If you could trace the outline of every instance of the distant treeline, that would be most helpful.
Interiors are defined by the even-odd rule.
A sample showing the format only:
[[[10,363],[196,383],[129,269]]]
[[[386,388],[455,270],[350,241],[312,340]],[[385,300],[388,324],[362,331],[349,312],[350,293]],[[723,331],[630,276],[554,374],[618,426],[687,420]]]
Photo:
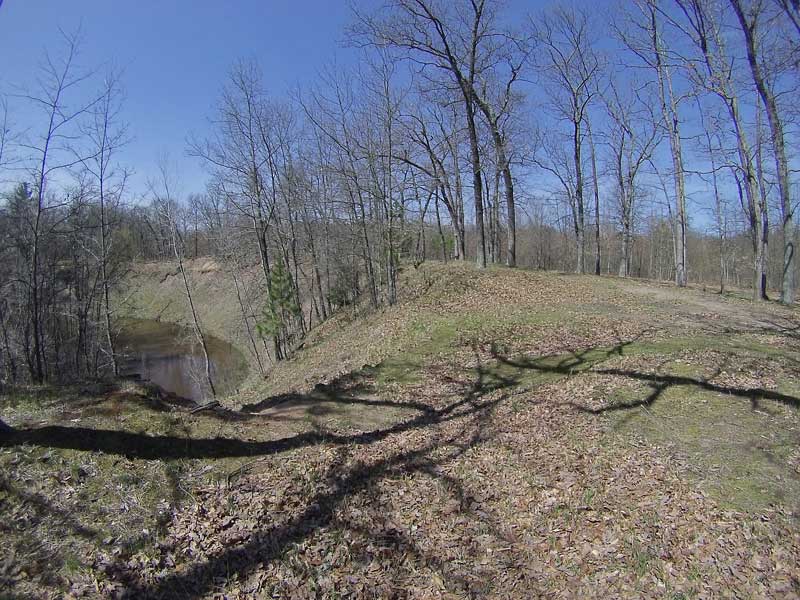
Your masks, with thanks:
[[[771,287],[784,303],[793,303],[797,265],[794,253],[795,160],[800,20],[797,3],[780,0],[635,0],[599,19],[578,5],[558,4],[520,20],[494,0],[394,0],[355,11],[346,35],[361,58],[358,69],[323,71],[316,84],[284,100],[270,93],[255,60],[233,65],[205,136],[189,141],[188,152],[206,166],[209,178],[205,192],[182,197],[176,182],[180,176],[166,158],[144,194],[127,189],[129,167],[119,160],[134,128],[125,122],[121,76],[85,74],[76,62],[79,39],[66,34],[57,52],[43,61],[34,91],[12,97],[40,118],[15,124],[14,103],[4,102],[0,114],[0,181],[6,182],[0,218],[0,375],[3,381],[55,381],[117,373],[115,292],[134,260],[173,260],[180,272],[197,344],[205,348],[204,330],[193,304],[190,258],[213,257],[238,294],[240,314],[261,368],[292,355],[309,329],[342,306],[358,302],[373,309],[397,302],[399,268],[426,260],[475,260],[480,268],[490,264],[668,279],[681,286],[695,281],[723,289],[729,285],[750,287],[754,300],[764,299]]]

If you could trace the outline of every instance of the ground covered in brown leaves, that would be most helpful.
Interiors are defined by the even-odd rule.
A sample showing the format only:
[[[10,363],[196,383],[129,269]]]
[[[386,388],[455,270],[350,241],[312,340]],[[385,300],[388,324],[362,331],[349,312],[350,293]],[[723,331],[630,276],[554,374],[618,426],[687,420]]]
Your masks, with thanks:
[[[297,358],[276,370],[268,381],[229,400],[225,408],[193,414],[138,388],[18,391],[3,398],[2,416],[17,431],[0,436],[0,539],[0,589],[13,597],[250,598],[581,598],[594,597],[747,598],[800,596],[800,321],[796,312],[690,290],[610,279],[428,265],[406,275],[408,293],[399,306],[376,314],[340,315],[316,332]]]

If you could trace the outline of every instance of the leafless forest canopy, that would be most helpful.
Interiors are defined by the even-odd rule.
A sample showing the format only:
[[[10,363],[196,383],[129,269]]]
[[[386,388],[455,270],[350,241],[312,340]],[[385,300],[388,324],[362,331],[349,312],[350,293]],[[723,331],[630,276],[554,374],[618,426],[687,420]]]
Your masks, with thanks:
[[[251,347],[261,369],[294,353],[307,331],[343,306],[358,303],[375,308],[397,302],[398,272],[428,259],[672,280],[681,287],[694,282],[723,291],[730,287],[750,289],[755,302],[769,297],[793,304],[796,276],[794,207],[797,203],[797,88],[800,65],[800,6],[796,0],[633,0],[590,11],[581,3],[555,3],[520,20],[497,0],[387,0],[357,4],[345,36],[358,67],[339,69],[321,65],[315,83],[292,91],[276,90],[254,59],[232,65],[205,132],[189,138],[187,152],[205,164],[209,178],[205,192],[182,196],[181,175],[165,157],[145,192],[126,186],[134,166],[121,160],[137,125],[125,121],[124,75],[80,60],[81,35],[59,34],[23,94],[4,89],[0,109],[0,380],[44,382],[116,372],[115,331],[126,273],[140,261],[171,261],[181,279],[198,344],[206,346],[193,301],[191,260],[213,260],[235,290]]]

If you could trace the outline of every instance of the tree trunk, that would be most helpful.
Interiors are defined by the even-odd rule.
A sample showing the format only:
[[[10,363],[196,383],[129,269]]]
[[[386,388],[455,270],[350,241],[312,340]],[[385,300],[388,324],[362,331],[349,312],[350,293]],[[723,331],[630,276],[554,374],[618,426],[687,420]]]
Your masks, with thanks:
[[[580,274],[585,273],[585,217],[583,187],[582,154],[582,136],[580,124],[580,120],[576,119],[573,122],[573,155],[576,177],[575,200],[575,208],[576,249],[577,255],[576,272]]]
[[[487,264],[483,203],[483,190],[478,139],[472,98],[469,92],[465,90],[465,98],[470,149],[470,162],[472,170],[474,206],[475,210],[475,222],[477,238],[476,263],[479,268],[485,268]]]
[[[231,274],[235,287],[238,301],[240,308],[244,325],[253,351],[253,355],[257,363],[261,375],[265,375],[265,371],[256,341],[255,335],[250,324],[248,312],[241,292],[241,287],[236,273],[238,266],[234,265]]]
[[[441,219],[439,207],[439,198],[437,193],[435,200],[435,209],[437,228],[441,243],[442,249],[442,254],[443,262],[447,263],[448,259],[448,255],[446,241],[441,223]]]
[[[595,149],[591,128],[587,122],[587,127],[589,139],[591,162],[592,170],[593,186],[595,221],[595,264],[594,269],[595,275],[601,275],[601,251],[600,228],[600,214],[599,187],[596,158]]]
[[[781,284],[781,302],[792,306],[795,296],[795,265],[793,211],[790,194],[789,172],[785,146],[784,132],[774,93],[767,84],[758,60],[756,44],[756,29],[758,14],[749,23],[740,0],[729,0],[736,14],[745,38],[749,66],[754,83],[767,114],[776,166],[781,212],[783,221],[782,226],[784,242]]]
[[[115,348],[112,330],[109,285],[109,281],[107,269],[108,255],[107,226],[104,182],[101,176],[99,193],[100,209],[101,260],[101,272],[103,292],[103,302],[106,340],[109,349],[113,372],[115,377],[119,375],[118,363]]]
[[[509,161],[507,157],[505,142],[498,126],[498,119],[491,107],[485,100],[476,96],[476,101],[479,107],[484,114],[493,140],[499,172],[502,174],[504,184],[505,200],[507,215],[507,250],[506,265],[512,268],[516,266],[516,223],[514,189],[513,180]]]
[[[209,387],[212,397],[216,397],[216,390],[212,379],[209,354],[204,334],[200,325],[198,316],[196,312],[182,257],[182,253],[179,249],[180,242],[176,224],[172,216],[169,216],[171,229],[173,250],[177,261],[184,285],[184,289],[189,306],[195,335],[202,349],[204,360],[204,367],[205,377]]]
[[[630,275],[631,251],[631,235],[629,222],[623,225],[622,240],[622,254],[619,269],[619,277],[627,277]]]
[[[684,287],[688,284],[687,269],[687,248],[686,244],[687,226],[687,220],[685,194],[685,176],[682,158],[682,145],[676,99],[675,101],[669,69],[664,63],[660,37],[657,24],[655,3],[650,3],[650,29],[652,48],[655,55],[655,67],[658,85],[662,116],[668,134],[673,170],[676,211],[676,216],[674,228],[674,246],[675,278],[676,284],[680,287]]]
[[[517,266],[516,249],[516,214],[513,179],[504,152],[501,159],[506,163],[502,171],[505,188],[506,197],[507,223],[507,253],[506,262],[507,266],[513,268]]]

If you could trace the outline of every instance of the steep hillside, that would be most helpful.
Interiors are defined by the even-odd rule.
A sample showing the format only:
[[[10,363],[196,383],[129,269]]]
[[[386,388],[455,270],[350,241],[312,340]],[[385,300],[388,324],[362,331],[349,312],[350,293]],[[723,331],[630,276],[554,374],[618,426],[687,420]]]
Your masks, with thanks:
[[[777,341],[792,327],[796,314],[772,303],[757,307],[736,296],[723,297],[695,289],[679,290],[669,284],[495,268],[481,272],[472,265],[428,263],[417,269],[407,268],[403,274],[402,296],[397,306],[374,313],[354,310],[341,313],[314,331],[294,360],[279,364],[269,378],[266,392],[304,391],[315,385],[361,368],[381,364],[383,370],[402,363],[419,367],[432,358],[453,354],[463,349],[498,344],[508,353],[551,354],[595,347],[609,347],[622,343],[672,340],[679,346],[681,338],[712,336],[723,330],[737,339],[768,342]]]
[[[34,589],[98,596],[128,593],[129,597],[414,597],[418,598],[645,597],[792,597],[800,594],[796,565],[800,562],[800,314],[773,304],[756,306],[737,298],[637,281],[494,269],[481,272],[469,265],[427,264],[404,270],[401,302],[377,312],[351,308],[314,330],[298,353],[217,409],[193,413],[187,407],[167,405],[136,389],[75,390],[59,399],[46,390],[31,390],[5,402],[1,413],[17,431],[0,438],[0,464],[7,474],[0,509],[16,516],[7,534],[18,553],[3,576],[6,587],[22,593]],[[193,272],[199,294],[211,300],[202,317],[214,334],[237,342],[230,292],[219,272]],[[149,316],[180,319],[169,297],[178,289],[154,266],[151,273],[140,273],[130,300]],[[23,552],[31,535],[42,541],[39,554]]]
[[[260,273],[255,269],[236,282],[211,259],[200,259],[185,262],[194,303],[204,331],[237,347],[250,365],[250,383],[259,377],[248,334],[242,316],[242,303],[250,315],[258,315],[263,306],[264,295]],[[191,324],[191,315],[185,294],[184,284],[175,263],[138,263],[131,269],[114,299],[118,317],[128,317],[158,320],[187,326]]]

